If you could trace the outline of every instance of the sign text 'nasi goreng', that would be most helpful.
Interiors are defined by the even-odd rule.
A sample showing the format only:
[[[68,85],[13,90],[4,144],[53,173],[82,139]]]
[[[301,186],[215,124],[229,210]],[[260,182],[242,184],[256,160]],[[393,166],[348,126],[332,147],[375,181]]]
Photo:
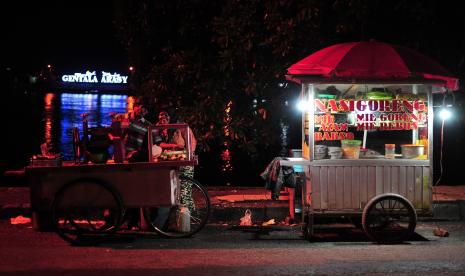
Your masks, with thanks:
[[[427,102],[419,100],[412,101],[392,99],[394,100],[351,100],[315,99],[315,141],[326,140],[337,140],[354,139],[355,135],[349,130],[356,131],[377,131],[416,130],[420,126],[425,125],[427,120]]]

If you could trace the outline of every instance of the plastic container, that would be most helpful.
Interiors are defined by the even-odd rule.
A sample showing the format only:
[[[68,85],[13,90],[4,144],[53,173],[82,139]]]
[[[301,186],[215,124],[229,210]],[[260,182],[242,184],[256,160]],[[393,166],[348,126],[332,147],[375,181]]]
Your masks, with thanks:
[[[327,93],[319,93],[317,97],[320,99],[336,99],[336,95],[331,94]]]
[[[345,159],[359,159],[360,151],[360,146],[362,142],[361,140],[342,140],[341,143],[342,147],[343,157]]]
[[[385,144],[385,158],[388,159],[395,159],[395,144]]]
[[[425,138],[421,139],[416,141],[416,145],[420,145],[424,146],[424,155],[427,156],[428,150],[428,140]]]
[[[372,91],[367,93],[367,99],[370,100],[391,100],[393,97],[389,93],[385,92],[376,91]]]
[[[392,95],[387,89],[383,88],[374,88],[369,92],[367,93],[366,98],[369,100],[390,100],[393,98]]]

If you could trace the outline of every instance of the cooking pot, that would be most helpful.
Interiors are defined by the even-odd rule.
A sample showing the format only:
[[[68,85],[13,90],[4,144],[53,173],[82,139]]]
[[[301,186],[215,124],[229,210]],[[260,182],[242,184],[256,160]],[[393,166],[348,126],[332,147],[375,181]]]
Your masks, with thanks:
[[[405,145],[401,145],[401,148],[402,158],[407,159],[411,159],[419,157],[422,155],[424,155],[424,145],[419,145],[407,144],[403,144]]]

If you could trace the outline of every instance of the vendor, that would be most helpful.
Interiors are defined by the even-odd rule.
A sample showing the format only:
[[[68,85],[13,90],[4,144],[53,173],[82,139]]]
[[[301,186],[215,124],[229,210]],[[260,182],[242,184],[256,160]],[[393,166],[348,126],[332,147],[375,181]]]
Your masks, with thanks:
[[[130,122],[129,126],[126,131],[127,135],[126,141],[126,145],[127,159],[131,162],[139,162],[148,161],[147,152],[147,142],[146,140],[148,127],[153,124],[144,117],[148,114],[147,109],[141,104],[134,107],[134,113]]]
[[[169,129],[161,129],[159,133],[161,140],[160,147],[164,148],[180,148],[184,149],[186,144],[187,138],[187,133],[186,129],[181,130],[177,129],[171,132]],[[181,177],[181,204],[188,207],[190,211],[193,207],[191,192],[192,191],[191,182],[187,181],[184,181],[182,177],[190,178],[194,178],[194,166],[180,166],[179,169],[179,174]],[[165,111],[161,111],[158,116],[158,122],[155,124],[158,126],[169,124],[171,120],[169,113]],[[188,129],[190,136],[190,149],[193,154],[196,147],[196,140],[192,131],[189,127]],[[163,212],[160,209],[159,212]]]
[[[185,129],[182,130],[178,129],[174,130],[164,129],[160,131],[159,135],[161,139],[160,147],[165,148],[179,148],[184,149],[186,144],[187,138],[187,133]],[[158,121],[155,125],[159,126],[171,123],[170,122],[170,115],[165,111],[161,111],[158,116]],[[191,129],[189,128],[191,152],[194,152],[196,147],[196,140],[194,135]]]

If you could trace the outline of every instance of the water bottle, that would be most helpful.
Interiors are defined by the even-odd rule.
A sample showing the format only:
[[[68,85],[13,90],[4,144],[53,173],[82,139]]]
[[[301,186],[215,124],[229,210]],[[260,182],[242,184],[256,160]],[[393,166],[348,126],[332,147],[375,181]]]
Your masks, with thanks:
[[[177,226],[179,232],[183,232],[185,233],[190,232],[190,212],[188,208],[183,206],[184,207],[181,207],[178,213],[178,217]]]

